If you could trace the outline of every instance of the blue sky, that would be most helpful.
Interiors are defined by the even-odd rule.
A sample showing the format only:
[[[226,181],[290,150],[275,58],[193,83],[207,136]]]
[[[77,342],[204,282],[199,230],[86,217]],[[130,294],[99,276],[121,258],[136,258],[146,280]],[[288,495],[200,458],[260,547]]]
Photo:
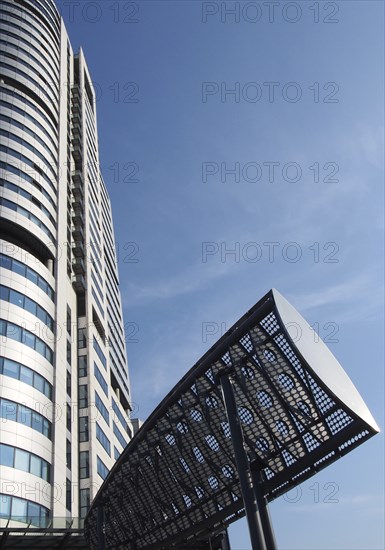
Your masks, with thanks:
[[[281,2],[273,9],[262,2],[205,3],[199,1],[77,2],[59,1],[74,48],[82,44],[98,93],[99,144],[102,169],[112,199],[127,336],[132,393],[140,417],[145,419],[166,393],[226,329],[272,287],[278,288],[317,330],[355,383],[380,426],[384,426],[383,308],[384,214],[383,207],[384,5],[381,1]],[[300,494],[290,493],[270,505],[279,547],[285,550],[383,549],[384,440],[381,434],[302,485]],[[233,550],[250,548],[246,524],[243,520],[230,529]],[[225,13],[232,6],[239,10],[239,17]]]

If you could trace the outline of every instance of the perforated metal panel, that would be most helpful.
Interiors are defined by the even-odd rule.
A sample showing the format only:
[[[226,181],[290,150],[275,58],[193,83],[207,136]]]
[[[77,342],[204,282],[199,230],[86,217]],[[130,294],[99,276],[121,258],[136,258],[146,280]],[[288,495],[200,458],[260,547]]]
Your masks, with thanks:
[[[376,433],[376,422],[368,422],[370,414],[354,387],[330,352],[318,355],[306,335],[296,343],[290,338],[281,316],[287,303],[276,291],[271,291],[217,342],[173,389],[154,412],[127,447],[100,490],[86,519],[85,532],[91,548],[98,548],[97,507],[103,506],[105,522],[104,528],[107,548],[143,549],[170,548],[213,532],[244,514],[230,434],[217,374],[226,367],[232,368],[236,399],[250,463],[263,472],[263,492],[269,502],[308,478]],[[307,355],[333,363],[325,366],[329,381],[333,367],[358,404],[355,410],[349,408],[321,378],[319,364],[315,371],[306,359]]]

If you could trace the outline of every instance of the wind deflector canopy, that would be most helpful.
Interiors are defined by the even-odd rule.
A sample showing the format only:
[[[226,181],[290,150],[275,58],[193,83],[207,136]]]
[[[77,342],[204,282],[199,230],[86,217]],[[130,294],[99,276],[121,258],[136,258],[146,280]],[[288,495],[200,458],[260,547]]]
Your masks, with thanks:
[[[171,548],[190,542],[199,547],[199,541],[244,515],[244,510],[228,423],[218,376],[225,369],[230,369],[247,452],[251,465],[262,472],[262,492],[269,502],[313,475],[377,433],[379,429],[358,392],[336,359],[296,310],[275,290],[271,290],[214,345],[180,381],[158,406],[129,444],[111,471],[94,500],[85,521],[85,533],[91,548],[96,549],[101,532],[100,519],[103,511],[105,547],[129,550]],[[296,336],[292,338],[289,333],[291,327],[295,327]]]

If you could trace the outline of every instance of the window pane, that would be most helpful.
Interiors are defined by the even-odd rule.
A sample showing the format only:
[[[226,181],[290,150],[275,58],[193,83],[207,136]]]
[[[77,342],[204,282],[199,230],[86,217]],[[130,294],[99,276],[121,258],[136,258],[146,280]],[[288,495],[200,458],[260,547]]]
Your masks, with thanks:
[[[26,518],[27,506],[27,502],[24,500],[18,499],[20,498],[13,497],[12,502],[12,516],[13,518],[21,520]]]
[[[50,481],[50,466],[46,461],[42,460],[42,474],[41,476],[44,480],[49,481]]]
[[[31,386],[33,385],[33,372],[28,368],[24,366],[21,366],[20,373],[20,381],[24,382],[27,384]]]
[[[32,502],[28,502],[28,521],[31,521],[32,525],[39,526],[40,526],[40,512],[41,508],[39,505]]]
[[[41,278],[39,278],[38,283],[39,288],[41,288],[45,293],[49,294],[48,283],[47,285],[46,281]]]
[[[24,298],[23,295],[16,291],[11,289],[10,292],[10,297],[9,299],[10,303],[19,307],[23,307],[24,302]]]
[[[26,297],[24,301],[24,309],[34,315],[36,315],[36,310],[37,308],[36,303],[27,297]]]
[[[50,399],[52,399],[52,388],[50,384],[46,381],[44,383],[44,394]]]
[[[39,431],[41,434],[43,431],[43,419],[38,413],[34,412],[32,414],[32,420],[31,427],[37,431]]]
[[[37,285],[38,283],[38,277],[36,272],[27,267],[26,274],[27,274],[27,278],[32,282]]]
[[[26,266],[17,261],[14,260],[13,263],[13,268],[12,270],[16,273],[22,275],[24,278],[25,276],[26,270]]]
[[[29,470],[29,457],[30,457],[29,453],[19,449],[15,449],[15,468],[18,469],[28,472]]]
[[[33,386],[39,391],[43,393],[44,393],[44,390],[45,382],[44,378],[36,373],[34,375]]]
[[[39,477],[41,477],[41,464],[42,462],[40,458],[36,456],[32,455],[31,454],[30,473],[35,475]]]
[[[19,364],[9,360],[5,360],[4,362],[3,373],[4,375],[17,379],[19,378]]]
[[[42,432],[46,437],[50,439],[51,437],[51,426],[48,420],[44,419],[43,421]]]
[[[10,257],[2,255],[0,255],[0,267],[10,270],[11,270],[12,261]]]
[[[21,341],[22,331],[21,327],[18,326],[8,322],[7,325],[6,332],[6,336],[17,341]]]
[[[28,408],[24,406],[19,404],[18,407],[18,412],[17,421],[22,424],[29,426],[31,426],[31,415],[32,411]]]
[[[0,405],[1,417],[6,420],[9,420],[16,421],[17,415],[17,404],[11,402],[6,400],[2,399]]]
[[[0,299],[5,301],[9,301],[9,290],[7,287],[1,286],[0,289]]]
[[[45,350],[45,357],[52,365],[53,363],[53,353],[51,349],[47,346]]]
[[[35,350],[40,354],[44,356],[45,356],[45,344],[38,338],[36,338]]]
[[[11,499],[10,497],[5,495],[1,495],[0,498],[0,517],[4,518],[8,518],[10,515]]]
[[[14,452],[14,448],[6,445],[1,444],[0,447],[0,464],[1,464],[5,466],[13,467]]]
[[[26,331],[24,331],[23,338],[23,343],[29,347],[33,349],[34,349],[35,345],[35,337],[33,334]]]
[[[83,355],[78,357],[78,373],[79,377],[82,377],[87,376],[87,356]]]

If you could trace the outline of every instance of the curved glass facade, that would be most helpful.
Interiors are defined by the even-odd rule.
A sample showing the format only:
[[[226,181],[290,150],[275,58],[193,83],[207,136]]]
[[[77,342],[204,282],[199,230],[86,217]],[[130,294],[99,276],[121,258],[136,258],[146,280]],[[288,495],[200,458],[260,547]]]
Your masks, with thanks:
[[[110,202],[99,169],[95,100],[91,78],[82,52],[74,54],[63,23],[53,0],[2,0],[0,4],[0,251],[0,342],[0,424],[0,523],[7,518],[43,526],[49,517],[84,517],[105,473],[115,464],[110,449],[130,439],[129,416],[129,384]],[[16,485],[31,495],[26,497],[15,489]],[[96,412],[101,420],[102,428],[93,420]],[[12,494],[6,494],[7,482],[13,487]],[[97,362],[101,370],[88,368]],[[119,427],[109,421],[112,414]],[[87,468],[80,466],[86,456]],[[36,475],[41,479],[36,490]]]
[[[0,336],[1,340],[0,375],[1,398],[0,464],[2,481],[21,479],[26,488],[33,489],[37,476],[47,483],[51,481],[51,462],[54,450],[52,422],[43,406],[54,398],[55,343],[53,333],[56,315],[54,259],[57,253],[59,134],[60,47],[61,21],[55,5],[52,1],[6,0],[0,6],[1,53],[0,58],[1,83],[0,89],[0,223],[2,238],[0,250],[1,298],[1,311]],[[0,518],[9,518],[43,527],[53,512],[53,501],[49,491],[36,491],[36,503],[14,490],[14,495],[0,495]]]

